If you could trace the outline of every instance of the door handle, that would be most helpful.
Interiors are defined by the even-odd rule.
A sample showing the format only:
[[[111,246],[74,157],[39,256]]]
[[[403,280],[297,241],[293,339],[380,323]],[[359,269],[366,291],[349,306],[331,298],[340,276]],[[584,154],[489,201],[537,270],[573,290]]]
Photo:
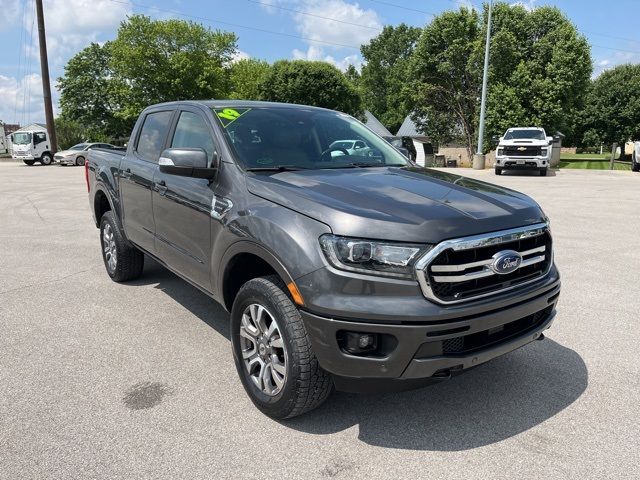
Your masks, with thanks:
[[[165,195],[165,194],[167,190],[166,182],[164,180],[160,180],[160,181],[155,183],[155,190],[161,195]]]
[[[131,177],[131,170],[132,169],[128,168],[125,170],[120,172],[120,177],[126,179],[132,178]]]

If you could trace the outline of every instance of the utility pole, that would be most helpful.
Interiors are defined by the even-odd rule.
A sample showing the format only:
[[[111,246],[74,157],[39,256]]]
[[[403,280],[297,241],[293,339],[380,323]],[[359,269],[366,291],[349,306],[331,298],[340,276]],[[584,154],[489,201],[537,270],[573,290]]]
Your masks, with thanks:
[[[50,149],[52,153],[56,152],[58,146],[53,114],[51,91],[46,40],[43,7],[42,0],[35,0],[36,6],[38,27],[41,73],[43,88],[43,97],[45,109],[45,114],[46,124],[50,142]]]
[[[490,0],[489,5],[487,28],[485,48],[484,69],[483,76],[481,102],[481,106],[478,139],[478,146],[476,155],[474,157],[473,167],[476,169],[484,169],[485,165],[485,159],[483,153],[483,141],[485,126],[486,97],[487,95],[488,72],[489,64],[491,27],[492,15],[492,6],[493,0]]]

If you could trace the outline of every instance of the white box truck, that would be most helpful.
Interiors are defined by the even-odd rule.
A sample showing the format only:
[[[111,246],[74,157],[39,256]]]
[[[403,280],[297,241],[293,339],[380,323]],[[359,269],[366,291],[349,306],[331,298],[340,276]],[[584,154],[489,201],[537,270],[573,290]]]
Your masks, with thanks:
[[[50,165],[53,161],[53,154],[48,133],[44,127],[37,124],[33,124],[16,131],[11,135],[12,149],[12,158],[21,160],[28,165],[32,165],[37,161],[44,165]]]

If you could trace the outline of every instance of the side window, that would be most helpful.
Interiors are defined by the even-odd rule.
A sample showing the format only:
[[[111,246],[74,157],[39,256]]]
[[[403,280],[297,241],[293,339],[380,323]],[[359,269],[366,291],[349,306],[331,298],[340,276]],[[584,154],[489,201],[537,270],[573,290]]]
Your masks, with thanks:
[[[203,117],[198,114],[186,111],[182,111],[180,115],[175,131],[171,145],[172,148],[201,148],[205,150],[208,157],[209,163],[211,163],[215,151],[215,147],[211,133],[209,128]]]
[[[44,142],[46,139],[46,135],[43,133],[35,133],[34,136],[34,145],[37,144]]]
[[[162,111],[148,114],[145,118],[139,137],[136,150],[140,156],[149,161],[157,162],[162,151],[173,112],[171,111]]]
[[[355,144],[355,149],[360,149],[365,147],[365,146],[364,142],[360,141],[357,141]]]

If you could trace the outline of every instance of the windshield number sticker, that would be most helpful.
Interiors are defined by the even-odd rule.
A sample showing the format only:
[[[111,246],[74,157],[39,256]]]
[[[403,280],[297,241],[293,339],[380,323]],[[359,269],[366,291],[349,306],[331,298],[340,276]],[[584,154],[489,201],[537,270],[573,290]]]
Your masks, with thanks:
[[[252,109],[247,108],[238,110],[230,108],[225,108],[223,109],[216,109],[215,111],[223,127],[226,128],[232,123],[246,113]]]

